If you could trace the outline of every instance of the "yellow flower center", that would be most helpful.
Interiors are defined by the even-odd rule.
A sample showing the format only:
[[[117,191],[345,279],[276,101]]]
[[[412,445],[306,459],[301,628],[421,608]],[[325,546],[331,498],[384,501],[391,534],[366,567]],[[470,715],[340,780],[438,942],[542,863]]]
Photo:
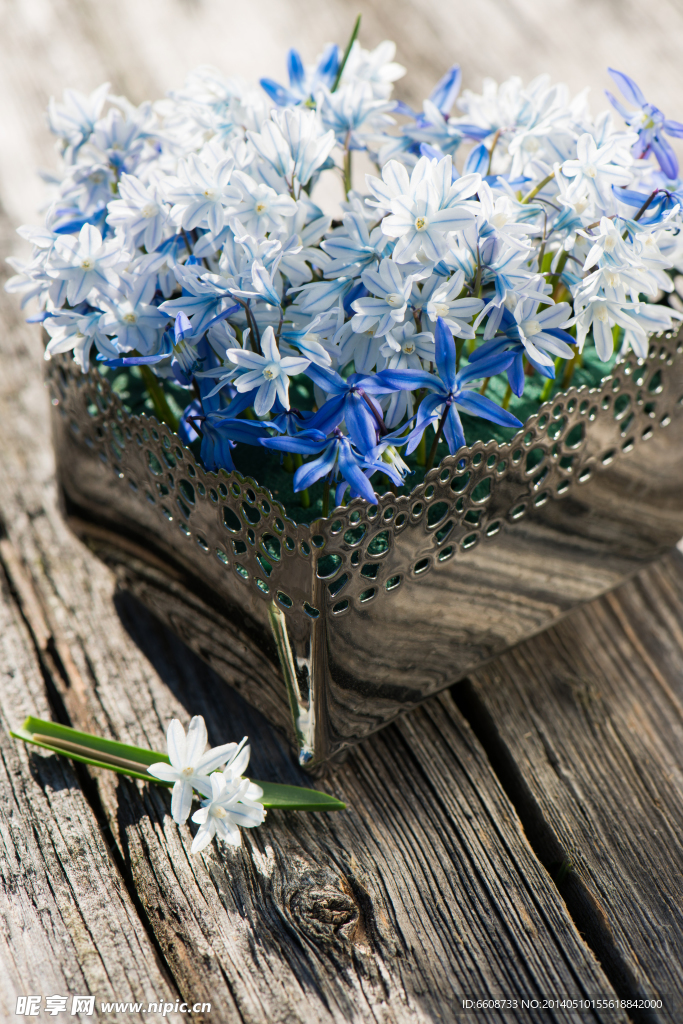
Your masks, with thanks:
[[[417,218],[416,217],[415,226],[418,231],[422,231],[426,228],[427,224],[427,219],[421,216]]]

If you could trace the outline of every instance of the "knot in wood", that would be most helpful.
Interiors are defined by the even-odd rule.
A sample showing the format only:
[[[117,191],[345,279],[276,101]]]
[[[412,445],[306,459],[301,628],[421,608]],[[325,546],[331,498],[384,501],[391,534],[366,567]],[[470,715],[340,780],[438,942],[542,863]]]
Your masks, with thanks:
[[[328,937],[339,932],[344,926],[353,925],[358,919],[360,911],[355,899],[349,894],[332,884],[317,884],[298,889],[290,897],[290,909],[292,914],[309,934],[316,934],[322,937]]]

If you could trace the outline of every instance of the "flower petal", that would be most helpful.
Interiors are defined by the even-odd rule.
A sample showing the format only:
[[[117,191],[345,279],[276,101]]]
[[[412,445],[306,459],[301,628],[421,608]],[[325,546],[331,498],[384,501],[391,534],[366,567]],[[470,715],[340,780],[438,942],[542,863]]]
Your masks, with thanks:
[[[167,732],[167,752],[172,765],[180,771],[185,766],[186,748],[186,740],[185,731],[179,720],[173,719],[169,725]]]
[[[173,819],[176,823],[181,824],[187,820],[191,809],[193,792],[191,782],[178,780],[173,787],[172,796],[172,815]]]

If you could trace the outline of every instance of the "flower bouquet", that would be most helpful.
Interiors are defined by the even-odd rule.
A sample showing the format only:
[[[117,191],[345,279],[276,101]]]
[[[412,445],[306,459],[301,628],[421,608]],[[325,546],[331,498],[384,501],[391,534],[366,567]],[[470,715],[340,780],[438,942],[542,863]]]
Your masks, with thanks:
[[[48,110],[62,159],[43,227],[19,229],[35,250],[7,286],[38,303],[32,320],[44,324],[59,479],[72,523],[127,552],[126,583],[226,677],[235,680],[227,650],[237,635],[252,645],[254,667],[241,678],[244,695],[293,734],[302,763],[318,763],[627,576],[671,546],[683,532],[683,349],[672,336],[683,307],[674,287],[683,262],[683,193],[669,136],[683,137],[683,125],[666,119],[622,72],[609,72],[622,98],[595,118],[586,100],[547,80],[485,82],[482,95],[460,91],[461,71],[451,67],[418,112],[391,98],[392,83],[404,73],[389,42],[368,53],[357,40],[358,22],[346,50],[331,44],[313,67],[290,50],[287,86],[265,77],[256,88],[202,67],[165,100],[136,107],[103,86],[87,97],[71,90]],[[373,173],[358,175],[361,158]]]

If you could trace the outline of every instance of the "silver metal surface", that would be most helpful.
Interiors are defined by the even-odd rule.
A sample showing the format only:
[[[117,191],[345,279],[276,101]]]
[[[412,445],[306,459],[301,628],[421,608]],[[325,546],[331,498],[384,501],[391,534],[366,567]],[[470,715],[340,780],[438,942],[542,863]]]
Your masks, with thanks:
[[[372,507],[360,498],[310,526],[294,524],[266,489],[237,473],[207,474],[165,424],[130,416],[96,370],[85,376],[63,356],[47,365],[54,410],[54,439],[59,479],[72,523],[109,553],[118,550],[123,582],[278,726],[289,730],[302,764],[315,765],[364,737],[516,643],[543,630],[576,605],[609,590],[675,544],[683,533],[683,345],[676,339],[654,339],[647,362],[630,357],[597,389],[571,389],[539,408],[509,445],[478,443],[444,459],[409,496],[384,495]],[[235,643],[246,653],[236,672]]]

